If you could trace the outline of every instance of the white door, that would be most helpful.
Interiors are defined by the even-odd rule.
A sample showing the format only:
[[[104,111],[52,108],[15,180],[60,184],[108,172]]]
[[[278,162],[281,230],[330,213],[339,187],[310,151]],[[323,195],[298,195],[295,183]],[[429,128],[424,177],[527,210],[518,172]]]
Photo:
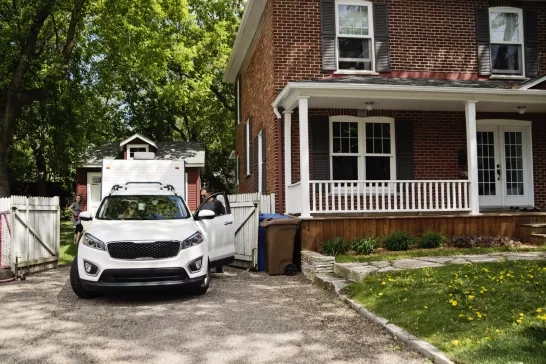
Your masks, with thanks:
[[[209,258],[213,266],[217,263],[220,265],[225,265],[221,262],[228,261],[231,263],[235,255],[235,236],[234,219],[230,207],[227,195],[223,193],[212,194],[213,198],[220,202],[223,207],[223,214],[218,214],[212,219],[197,220],[205,232],[208,244]],[[196,211],[195,217],[204,206],[203,203]]]
[[[102,178],[100,172],[89,172],[87,175],[87,210],[92,213],[96,212],[100,204],[101,200],[101,192]]]
[[[477,130],[478,162],[479,197],[480,207],[503,207],[516,206],[520,207],[533,206],[532,179],[531,126],[493,125],[478,125]]]

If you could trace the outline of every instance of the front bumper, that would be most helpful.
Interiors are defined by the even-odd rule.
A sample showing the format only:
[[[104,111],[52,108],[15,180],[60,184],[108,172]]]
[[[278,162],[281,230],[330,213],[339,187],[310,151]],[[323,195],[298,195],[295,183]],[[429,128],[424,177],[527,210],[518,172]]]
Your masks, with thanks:
[[[105,270],[101,273],[98,281],[91,281],[80,279],[85,290],[92,291],[114,291],[136,289],[144,289],[171,288],[183,286],[196,286],[204,282],[206,275],[190,278],[184,268],[141,268],[137,269],[111,269]]]

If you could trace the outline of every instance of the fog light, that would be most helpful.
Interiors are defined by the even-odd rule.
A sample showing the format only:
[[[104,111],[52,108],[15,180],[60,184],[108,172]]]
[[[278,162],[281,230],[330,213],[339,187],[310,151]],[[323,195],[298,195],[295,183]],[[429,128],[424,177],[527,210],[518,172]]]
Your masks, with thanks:
[[[202,267],[202,258],[198,258],[189,264],[189,268],[190,272],[194,273],[200,271]]]
[[[84,269],[86,273],[86,274],[96,276],[99,270],[99,269],[96,265],[87,261],[84,261]]]

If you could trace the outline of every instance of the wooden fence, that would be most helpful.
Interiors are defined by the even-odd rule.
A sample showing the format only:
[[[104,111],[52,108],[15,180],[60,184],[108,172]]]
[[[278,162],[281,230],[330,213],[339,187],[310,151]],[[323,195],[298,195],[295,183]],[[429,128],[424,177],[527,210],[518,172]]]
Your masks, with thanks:
[[[0,210],[4,217],[10,216],[4,219],[9,227],[9,234],[5,234],[6,230],[2,229],[2,241],[0,245],[3,251],[10,250],[9,262],[2,262],[3,267],[9,265],[13,271],[20,270],[27,272],[34,272],[46,269],[57,267],[58,263],[60,247],[60,215],[59,198],[11,196],[10,198],[0,198]]]
[[[269,214],[275,213],[275,208],[276,198],[274,193],[267,195],[260,195],[257,193],[249,193],[245,194],[228,195],[229,203],[244,202],[254,202],[259,201],[260,211],[258,212]]]

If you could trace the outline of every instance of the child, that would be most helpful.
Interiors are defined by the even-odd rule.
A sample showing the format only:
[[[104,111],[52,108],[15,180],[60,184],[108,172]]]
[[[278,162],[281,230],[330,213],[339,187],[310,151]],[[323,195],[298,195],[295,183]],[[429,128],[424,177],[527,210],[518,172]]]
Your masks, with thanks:
[[[71,211],[72,215],[72,221],[75,227],[74,240],[74,244],[78,244],[79,239],[81,234],[83,230],[83,227],[79,216],[82,211],[81,200],[81,195],[77,194],[79,195],[76,195],[73,202],[69,207],[69,211]]]

